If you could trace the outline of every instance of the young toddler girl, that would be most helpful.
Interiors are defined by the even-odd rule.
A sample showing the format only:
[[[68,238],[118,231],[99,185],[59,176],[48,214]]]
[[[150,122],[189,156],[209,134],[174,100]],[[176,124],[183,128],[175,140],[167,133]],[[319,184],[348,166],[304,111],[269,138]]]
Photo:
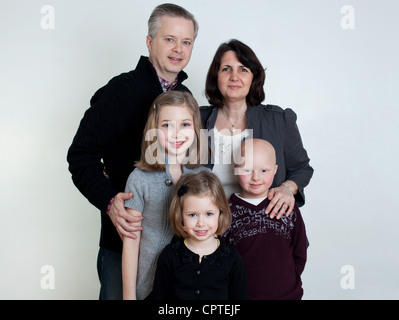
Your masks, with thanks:
[[[222,184],[216,175],[208,171],[200,171],[202,172],[183,175],[176,186],[170,209],[171,228],[180,239],[167,245],[159,257],[152,295],[152,299],[159,300],[163,299],[190,300],[236,300],[247,299],[247,289],[246,276],[243,262],[237,251],[224,242],[220,242],[217,236],[223,234],[229,226],[231,221],[231,215],[228,202]]]

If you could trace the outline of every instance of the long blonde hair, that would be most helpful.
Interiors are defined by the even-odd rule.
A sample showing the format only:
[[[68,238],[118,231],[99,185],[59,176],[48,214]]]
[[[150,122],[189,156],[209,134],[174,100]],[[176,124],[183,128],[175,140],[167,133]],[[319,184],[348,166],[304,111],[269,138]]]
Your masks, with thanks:
[[[150,109],[143,135],[140,160],[134,165],[137,167],[145,171],[165,171],[165,155],[158,151],[162,150],[156,134],[160,109],[166,106],[179,106],[188,108],[192,115],[195,134],[194,144],[188,149],[188,161],[184,164],[188,169],[197,168],[208,162],[207,141],[202,131],[202,123],[198,104],[194,97],[189,92],[173,91],[167,91],[158,96],[154,101]],[[149,156],[154,159],[153,164],[147,161]]]

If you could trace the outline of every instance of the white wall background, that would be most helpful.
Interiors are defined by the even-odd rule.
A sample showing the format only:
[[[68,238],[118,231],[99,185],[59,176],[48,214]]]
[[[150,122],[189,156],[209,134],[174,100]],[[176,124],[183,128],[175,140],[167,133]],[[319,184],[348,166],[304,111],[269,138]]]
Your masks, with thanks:
[[[200,30],[191,61],[186,70],[190,77],[187,83],[201,105],[208,104],[203,94],[206,71],[219,44],[231,38],[238,38],[251,46],[267,69],[266,102],[294,109],[298,116],[298,124],[315,173],[306,191],[307,203],[302,209],[310,242],[308,262],[303,275],[305,299],[399,299],[398,196],[399,77],[399,2],[395,0],[245,0],[182,0],[173,2],[182,5],[195,14],[200,24]],[[147,20],[154,7],[165,1],[107,0],[0,0],[0,7],[0,195],[1,199],[0,248],[0,299],[97,299],[99,287],[96,268],[100,221],[98,211],[74,188],[67,168],[66,153],[85,110],[93,93],[115,75],[134,69],[141,54],[147,55],[145,41]],[[354,289],[343,289],[341,267],[351,265],[354,271]],[[41,23],[46,14],[40,11],[45,4],[54,7],[54,29],[43,29]],[[345,29],[346,15],[340,8],[349,4],[354,10],[354,29]],[[50,273],[41,267],[50,265],[54,273],[54,287],[46,280]]]

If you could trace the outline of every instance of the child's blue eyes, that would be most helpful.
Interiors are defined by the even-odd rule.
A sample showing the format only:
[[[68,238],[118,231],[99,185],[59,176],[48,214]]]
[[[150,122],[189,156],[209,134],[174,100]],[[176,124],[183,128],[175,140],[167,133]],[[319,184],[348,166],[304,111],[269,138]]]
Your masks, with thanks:
[[[196,213],[192,213],[187,215],[190,217],[195,217],[198,215]],[[204,215],[208,216],[212,216],[215,214],[211,212],[208,212]]]
[[[241,171],[242,173],[247,175],[252,174],[253,170],[249,169],[242,169]],[[266,173],[269,171],[266,169],[262,170],[260,170],[259,173]]]
[[[180,125],[183,127],[189,127],[193,125],[190,123],[184,123]],[[161,126],[165,128],[171,127],[171,124],[170,123],[166,123]]]

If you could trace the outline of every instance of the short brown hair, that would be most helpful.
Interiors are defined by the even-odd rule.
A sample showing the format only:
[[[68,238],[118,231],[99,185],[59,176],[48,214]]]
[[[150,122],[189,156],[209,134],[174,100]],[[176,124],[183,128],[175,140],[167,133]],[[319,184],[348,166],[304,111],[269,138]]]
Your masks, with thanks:
[[[173,232],[179,237],[187,238],[187,234],[184,229],[182,211],[183,213],[184,197],[185,195],[208,196],[212,197],[214,204],[218,207],[220,211],[216,235],[222,235],[227,230],[231,223],[231,213],[228,201],[221,182],[215,174],[209,171],[204,170],[197,173],[188,173],[183,175],[175,186],[174,193],[170,207],[169,216]],[[179,195],[179,191],[182,185],[186,186],[186,193],[183,195]]]
[[[194,30],[194,39],[197,37],[199,26],[193,14],[188,11],[182,7],[171,3],[165,3],[167,4],[162,4],[156,7],[153,11],[148,21],[148,35],[154,39],[160,27],[160,18],[165,15],[172,17],[179,17],[187,19],[192,21]]]
[[[197,168],[201,166],[201,164],[207,163],[208,157],[208,150],[207,141],[202,130],[202,124],[200,112],[197,102],[190,92],[174,91],[167,91],[158,96],[154,101],[150,109],[143,135],[140,160],[134,165],[145,171],[165,171],[165,167],[164,156],[158,152],[161,148],[154,130],[157,128],[159,110],[166,106],[179,106],[188,108],[192,114],[195,134],[195,139],[193,144],[188,151],[188,163],[184,165],[188,168]],[[147,161],[146,155],[151,155],[155,161],[152,164]],[[156,150],[153,150],[154,144],[157,151],[156,156],[152,153]]]
[[[265,70],[252,49],[240,41],[235,39],[233,39],[228,42],[221,44],[217,50],[208,71],[206,82],[206,87],[205,91],[208,102],[212,105],[219,107],[223,107],[223,97],[218,87],[218,73],[221,65],[221,61],[224,54],[229,51],[235,52],[239,61],[246,67],[250,69],[253,74],[253,80],[248,94],[246,100],[248,106],[255,106],[260,104],[265,99],[264,84],[266,75],[265,74]]]

